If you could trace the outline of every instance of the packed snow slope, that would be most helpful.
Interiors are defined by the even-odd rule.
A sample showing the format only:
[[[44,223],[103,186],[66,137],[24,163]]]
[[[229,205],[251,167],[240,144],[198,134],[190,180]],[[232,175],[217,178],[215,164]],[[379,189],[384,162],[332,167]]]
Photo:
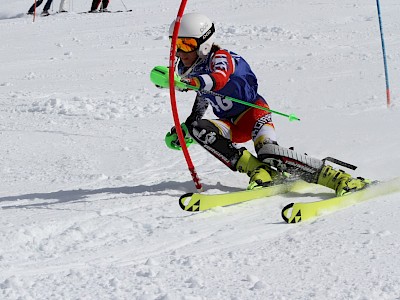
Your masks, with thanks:
[[[289,202],[325,199],[333,195],[328,189],[311,187],[302,195],[294,193],[199,213],[183,212],[178,205],[179,196],[195,189],[181,152],[167,149],[162,140],[173,124],[168,91],[156,89],[149,80],[149,72],[155,65],[168,65],[169,44],[167,31],[178,10],[180,0],[123,1],[132,12],[110,14],[77,14],[90,8],[91,1],[73,1],[68,14],[56,14],[58,4],[56,0],[50,16],[33,18],[24,14],[32,3],[23,0],[1,2],[0,16],[0,299],[9,299],[364,299],[400,299],[400,226],[397,214],[400,210],[400,194],[385,196],[297,225],[282,223],[280,209]],[[398,0],[386,0],[381,2],[393,106],[386,108],[385,81],[375,1],[315,0],[304,1],[282,0],[188,1],[187,12],[203,12],[216,22],[218,44],[244,56],[259,77],[259,91],[275,110],[296,114],[302,121],[290,122],[281,116],[274,116],[280,144],[319,158],[331,156],[359,166],[352,174],[382,181],[400,176],[400,65],[400,4]],[[195,144],[189,151],[207,193],[238,191],[247,187],[247,175],[232,172]],[[178,93],[179,115],[183,121],[190,111],[194,94]],[[110,10],[126,10],[121,1],[112,0]]]

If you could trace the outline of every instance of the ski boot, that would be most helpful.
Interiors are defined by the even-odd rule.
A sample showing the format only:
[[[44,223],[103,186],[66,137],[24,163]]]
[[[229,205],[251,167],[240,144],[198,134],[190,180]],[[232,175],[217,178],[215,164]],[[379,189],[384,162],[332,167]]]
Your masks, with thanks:
[[[261,187],[272,185],[272,179],[268,165],[264,164],[251,154],[248,150],[244,150],[238,161],[236,165],[236,169],[241,173],[246,173],[250,177],[249,186],[246,188],[249,190],[256,188]]]
[[[337,196],[342,196],[355,191],[363,189],[367,185],[372,182],[370,180],[359,177],[355,178],[351,177],[351,175],[341,170],[334,170],[330,165],[325,165],[322,169],[318,176],[317,184],[319,184],[335,190]]]

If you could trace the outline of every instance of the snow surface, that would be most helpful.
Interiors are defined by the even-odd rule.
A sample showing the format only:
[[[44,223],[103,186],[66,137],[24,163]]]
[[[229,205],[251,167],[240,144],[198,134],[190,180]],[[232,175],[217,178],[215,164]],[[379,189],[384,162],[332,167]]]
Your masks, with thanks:
[[[299,225],[285,225],[280,216],[281,207],[293,201],[307,201],[330,197],[332,192],[324,189],[319,197],[311,189],[303,196],[289,194],[200,213],[183,212],[178,205],[178,196],[195,189],[181,152],[166,149],[162,139],[173,124],[168,92],[154,87],[149,80],[149,72],[155,65],[168,65],[169,44],[167,33],[170,22],[175,18],[180,0],[123,1],[131,13],[101,14],[77,14],[89,9],[90,1],[71,1],[71,13],[36,18],[24,14],[32,3],[24,0],[2,1],[0,10],[0,299],[302,299],[400,299],[400,227],[397,213],[400,209],[399,194],[384,196]],[[204,12],[216,23],[218,43],[244,56],[259,77],[260,93],[266,97],[273,109],[298,115],[302,122],[290,122],[279,116],[274,117],[280,143],[319,158],[331,156],[360,166],[353,175],[382,180],[399,176],[400,80],[400,4],[398,0],[381,1],[393,105],[390,110],[386,106],[385,81],[375,1],[278,0],[216,1],[196,0],[188,3],[186,12]],[[195,144],[189,149],[197,171],[208,193],[236,191],[246,187],[248,179],[245,175],[232,172]],[[185,119],[190,110],[194,94],[178,93],[180,119]],[[125,10],[122,1],[112,0],[110,10]],[[59,8],[56,0],[52,13]]]

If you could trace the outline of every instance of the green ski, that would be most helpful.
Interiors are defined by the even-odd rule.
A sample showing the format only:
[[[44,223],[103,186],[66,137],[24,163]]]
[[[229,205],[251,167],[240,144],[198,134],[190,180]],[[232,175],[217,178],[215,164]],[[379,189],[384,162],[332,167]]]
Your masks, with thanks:
[[[321,215],[335,211],[349,206],[381,196],[390,194],[400,192],[400,177],[397,177],[388,181],[375,183],[370,184],[367,188],[343,196],[330,198],[331,199],[305,203],[290,203],[282,209],[282,218],[288,223],[296,223],[320,216]]]
[[[226,206],[244,202],[251,200],[287,193],[291,191],[296,191],[308,186],[310,184],[303,181],[295,181],[289,183],[279,184],[272,186],[236,192],[219,194],[211,194],[189,193],[181,196],[179,200],[179,204],[182,209],[186,211],[202,211],[217,207]]]

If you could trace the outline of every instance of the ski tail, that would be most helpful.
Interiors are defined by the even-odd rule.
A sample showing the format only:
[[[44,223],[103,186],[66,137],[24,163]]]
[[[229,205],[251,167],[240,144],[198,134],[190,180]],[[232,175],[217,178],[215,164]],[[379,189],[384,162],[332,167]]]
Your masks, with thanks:
[[[295,220],[293,217],[291,217],[293,214],[296,217],[296,216],[297,215],[292,213],[290,217],[291,219],[290,221],[288,214],[288,213],[290,209],[294,206],[294,203],[290,203],[284,207],[281,212],[281,215],[283,219],[286,223],[296,223],[301,221],[301,216],[302,215],[298,213],[297,217],[299,217],[300,219]]]

